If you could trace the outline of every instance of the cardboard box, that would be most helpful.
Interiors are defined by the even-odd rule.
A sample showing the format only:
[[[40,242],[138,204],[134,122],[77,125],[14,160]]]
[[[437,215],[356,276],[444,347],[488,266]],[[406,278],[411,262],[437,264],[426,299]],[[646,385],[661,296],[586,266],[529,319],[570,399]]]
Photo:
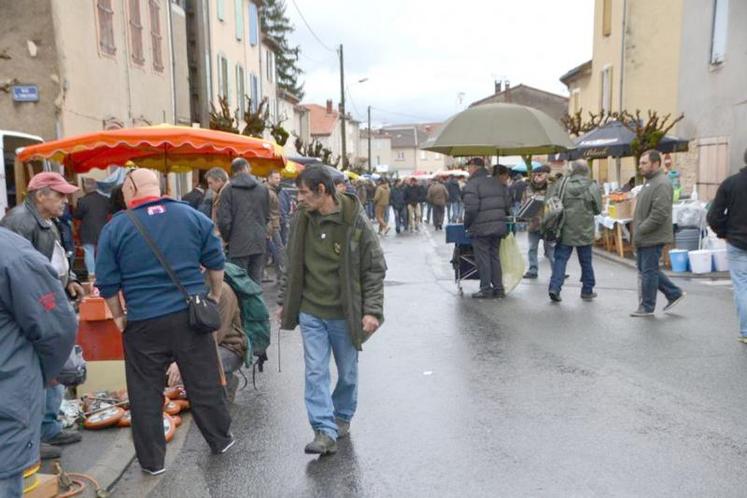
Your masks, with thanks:
[[[628,199],[620,202],[615,202],[611,203],[609,209],[609,213],[610,217],[617,219],[629,219],[633,218],[634,210],[633,201],[632,199]]]

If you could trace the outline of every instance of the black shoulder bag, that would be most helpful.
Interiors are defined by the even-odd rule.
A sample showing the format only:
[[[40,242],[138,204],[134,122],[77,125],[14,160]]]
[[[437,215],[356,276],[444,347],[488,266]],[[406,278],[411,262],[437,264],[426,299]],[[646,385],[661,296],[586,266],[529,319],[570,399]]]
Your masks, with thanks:
[[[183,294],[188,305],[190,327],[200,334],[209,334],[221,328],[221,321],[217,303],[203,295],[190,295],[187,290],[181,283],[176,274],[165,258],[162,253],[153,240],[144,226],[134,213],[128,209],[126,213],[154,254],[175,285]]]

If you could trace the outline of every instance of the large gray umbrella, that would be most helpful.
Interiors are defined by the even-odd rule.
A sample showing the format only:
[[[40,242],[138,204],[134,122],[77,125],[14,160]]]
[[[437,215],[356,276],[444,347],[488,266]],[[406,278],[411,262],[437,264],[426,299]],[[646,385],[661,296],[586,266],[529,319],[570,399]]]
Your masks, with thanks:
[[[550,154],[565,151],[574,147],[568,135],[558,122],[543,112],[533,108],[515,104],[499,103],[472,107],[450,118],[444,125],[439,134],[425,145],[422,149],[452,156],[485,156]]]

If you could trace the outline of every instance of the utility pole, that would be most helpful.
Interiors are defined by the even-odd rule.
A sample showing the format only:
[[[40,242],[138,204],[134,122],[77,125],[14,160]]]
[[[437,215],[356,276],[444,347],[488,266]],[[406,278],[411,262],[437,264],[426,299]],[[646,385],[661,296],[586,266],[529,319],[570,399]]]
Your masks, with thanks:
[[[372,163],[371,144],[371,140],[372,140],[371,136],[372,132],[371,125],[371,106],[369,105],[367,110],[368,126],[368,173],[371,174],[372,172]]]
[[[341,115],[341,141],[342,169],[346,170],[347,158],[346,135],[346,122],[345,99],[344,68],[343,44],[340,44],[339,49],[340,74],[341,88],[340,117]]]

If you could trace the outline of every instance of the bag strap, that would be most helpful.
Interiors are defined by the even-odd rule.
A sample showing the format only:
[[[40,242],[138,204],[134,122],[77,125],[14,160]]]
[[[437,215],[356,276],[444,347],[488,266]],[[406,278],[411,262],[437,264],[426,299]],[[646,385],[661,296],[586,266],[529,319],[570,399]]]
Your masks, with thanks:
[[[124,211],[148,245],[160,263],[163,268],[167,273],[172,281],[184,296],[188,302],[191,298],[186,288],[182,285],[173,269],[168,262],[161,251],[156,244],[143,224],[131,209],[128,209]]]
[[[564,199],[564,197],[567,189],[566,189],[568,181],[569,181],[569,177],[565,177],[560,188],[560,194],[559,196],[561,203]]]

